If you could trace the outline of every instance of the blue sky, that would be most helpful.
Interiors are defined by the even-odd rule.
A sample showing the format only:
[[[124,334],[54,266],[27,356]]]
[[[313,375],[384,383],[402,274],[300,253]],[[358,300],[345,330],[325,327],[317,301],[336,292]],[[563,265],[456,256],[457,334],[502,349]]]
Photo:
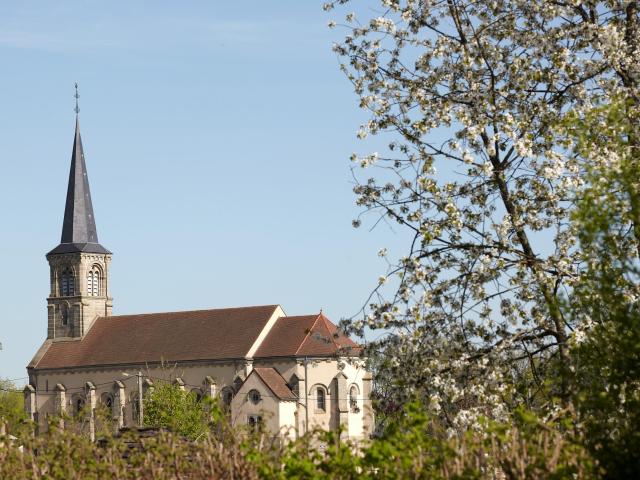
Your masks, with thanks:
[[[114,313],[121,314],[280,303],[288,314],[314,313],[322,309],[335,321],[357,312],[386,266],[375,254],[383,245],[400,255],[404,239],[387,228],[353,229],[350,222],[360,212],[354,204],[349,154],[376,151],[381,146],[357,140],[355,133],[365,118],[330,46],[344,34],[325,26],[330,18],[316,1],[72,1],[37,1],[0,3],[0,54],[4,63],[0,79],[0,204],[2,208],[0,298],[0,378],[24,378],[26,365],[46,335],[46,302],[49,273],[44,254],[59,243],[73,135],[73,82],[80,83],[80,119],[100,242],[114,252],[111,273]]]

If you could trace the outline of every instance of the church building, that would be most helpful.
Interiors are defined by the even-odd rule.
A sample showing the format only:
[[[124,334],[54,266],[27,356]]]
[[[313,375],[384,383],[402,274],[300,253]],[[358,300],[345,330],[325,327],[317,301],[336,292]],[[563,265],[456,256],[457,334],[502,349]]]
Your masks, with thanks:
[[[370,400],[372,378],[361,359],[359,346],[342,334],[322,312],[309,315],[288,316],[279,304],[205,310],[127,315],[112,315],[113,302],[109,273],[112,252],[99,243],[76,107],[76,123],[61,241],[46,257],[50,267],[50,292],[47,301],[47,337],[27,367],[29,383],[25,388],[25,408],[30,418],[44,427],[48,418],[64,415],[84,415],[93,435],[95,409],[102,405],[120,427],[140,425],[144,416],[144,404],[140,399],[159,381],[170,381],[198,396],[219,397],[234,424],[254,426],[259,423],[275,436],[293,439],[316,427],[335,430],[342,428],[345,436],[353,440],[366,438],[373,430],[373,414]]]

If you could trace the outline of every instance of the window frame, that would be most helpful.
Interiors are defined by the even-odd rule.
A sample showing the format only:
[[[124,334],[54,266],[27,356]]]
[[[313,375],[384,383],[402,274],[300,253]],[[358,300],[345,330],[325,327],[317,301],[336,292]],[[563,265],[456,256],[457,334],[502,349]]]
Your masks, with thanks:
[[[250,390],[247,394],[247,398],[250,403],[254,405],[258,405],[262,400],[262,395],[256,388]]]
[[[59,283],[60,281],[59,290],[59,295],[63,297],[74,296],[75,294],[75,275],[73,269],[70,267],[64,267],[60,274]]]
[[[235,395],[234,388],[230,386],[226,386],[220,390],[220,396],[222,403],[223,407],[228,410],[232,409],[231,408],[231,404]]]
[[[97,264],[93,264],[88,272],[86,277],[87,281],[87,296],[98,297],[102,295],[102,285],[103,281],[102,268]]]
[[[250,414],[248,415],[247,416],[247,424],[250,431],[254,432],[262,427],[263,423],[263,418],[261,414]]]
[[[192,388],[189,393],[195,397],[196,403],[201,403],[205,395],[201,388]]]
[[[315,413],[327,413],[327,397],[328,393],[326,388],[322,385],[316,385],[313,387],[315,390]]]
[[[100,404],[107,408],[110,419],[112,417],[115,409],[115,395],[110,392],[103,392],[100,397]]]
[[[86,405],[86,400],[84,396],[79,394],[75,394],[72,398],[72,402],[73,414],[75,416],[79,416],[82,412],[84,409]]]
[[[300,380],[296,374],[294,373],[291,378],[288,385],[290,389],[294,394],[297,398],[300,398]]]
[[[359,388],[356,384],[352,384],[349,388],[348,397],[349,405],[349,409],[351,413],[360,413],[359,399],[360,393]],[[353,394],[355,391],[355,395]]]
[[[136,392],[131,395],[130,399],[131,407],[131,415],[132,421],[136,424],[140,423],[139,422],[140,411],[139,406],[139,397],[137,392]]]

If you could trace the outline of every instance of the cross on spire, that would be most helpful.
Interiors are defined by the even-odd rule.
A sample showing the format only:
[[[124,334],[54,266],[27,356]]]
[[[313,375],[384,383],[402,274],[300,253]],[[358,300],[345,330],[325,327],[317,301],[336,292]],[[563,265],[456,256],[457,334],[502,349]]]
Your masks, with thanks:
[[[79,107],[78,100],[80,97],[79,93],[78,92],[78,84],[79,83],[75,82],[75,96],[74,94],[75,102],[75,106],[74,110],[76,114],[77,115],[78,115],[80,110]]]

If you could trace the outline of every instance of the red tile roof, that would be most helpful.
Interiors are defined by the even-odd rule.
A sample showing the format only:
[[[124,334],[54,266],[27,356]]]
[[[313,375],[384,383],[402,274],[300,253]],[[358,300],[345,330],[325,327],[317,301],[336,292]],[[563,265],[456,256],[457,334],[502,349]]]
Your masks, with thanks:
[[[288,386],[286,381],[276,369],[269,367],[270,368],[260,367],[254,367],[252,372],[259,376],[265,385],[281,400],[294,400],[297,398]]]
[[[254,357],[258,358],[292,356],[329,356],[337,354],[356,355],[360,354],[360,348],[356,343],[340,332],[330,320],[321,313],[316,315],[279,318],[256,352]]]
[[[30,366],[41,369],[138,363],[153,363],[161,360],[174,361],[244,358],[276,309],[277,305],[262,306],[181,312],[99,317],[83,340],[76,340],[52,342],[44,354]]]
[[[269,333],[255,353],[254,357],[293,356],[305,339],[311,330],[318,316],[316,315],[280,317],[272,328]]]

